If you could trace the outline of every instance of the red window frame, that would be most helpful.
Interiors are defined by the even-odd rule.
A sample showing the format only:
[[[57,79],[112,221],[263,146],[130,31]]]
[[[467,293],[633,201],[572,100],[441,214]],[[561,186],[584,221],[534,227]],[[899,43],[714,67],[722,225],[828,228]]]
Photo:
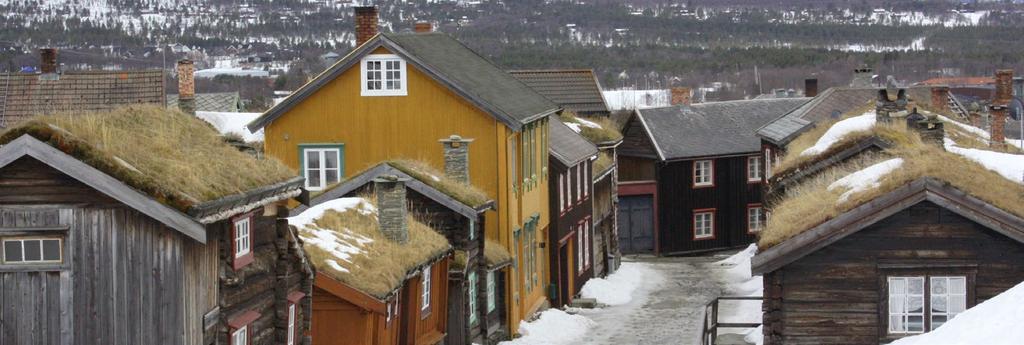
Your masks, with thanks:
[[[748,184],[757,184],[762,183],[765,177],[765,167],[764,160],[758,155],[755,156],[751,156],[747,157],[747,160],[745,177]],[[757,179],[750,179],[750,169],[751,163],[750,165],[751,160],[756,160],[760,161],[760,177]]]
[[[701,160],[694,160],[691,164],[691,185],[693,189],[704,188],[708,188],[715,187],[715,159],[703,159]],[[709,167],[710,183],[697,185],[697,168],[698,162],[703,162],[705,161],[710,162]]]
[[[716,226],[716,216],[717,210],[714,208],[708,208],[704,209],[694,209],[692,213],[691,222],[691,227],[692,239],[695,241],[712,240],[716,239],[717,235]],[[708,212],[711,216],[711,236],[698,238],[697,235],[697,226],[696,222],[698,214],[704,214]]]
[[[760,233],[760,231],[763,231],[765,225],[767,221],[767,215],[766,211],[761,203],[754,203],[752,204],[748,204],[746,208],[746,218],[745,216],[747,227],[747,234],[751,234],[751,235]],[[756,208],[761,208],[761,214],[763,219],[762,226],[761,230],[758,231],[752,231],[750,227],[750,210]]]
[[[229,319],[228,322],[229,329],[228,338],[229,345],[251,345],[253,332],[252,323],[261,317],[261,314],[251,310],[247,310],[247,311]],[[246,327],[246,344],[233,344],[233,336],[234,332],[243,327]]]
[[[255,212],[250,212],[231,219],[230,231],[231,235],[231,251],[232,265],[233,269],[237,270],[253,262],[254,260],[254,254],[255,216]],[[250,247],[248,253],[240,257],[236,257],[237,249],[236,238],[237,240],[237,231],[235,226],[236,222],[248,218],[249,222],[249,237]]]

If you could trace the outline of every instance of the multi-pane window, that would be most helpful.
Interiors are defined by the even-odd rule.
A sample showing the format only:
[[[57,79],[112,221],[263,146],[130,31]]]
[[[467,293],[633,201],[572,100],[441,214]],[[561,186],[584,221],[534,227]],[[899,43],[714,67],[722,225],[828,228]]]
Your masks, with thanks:
[[[295,345],[295,326],[296,310],[296,306],[293,302],[293,304],[289,304],[288,309],[287,334],[287,345]]]
[[[589,161],[585,161],[582,165],[583,171],[581,175],[581,182],[583,185],[583,191],[582,193],[585,198],[589,193],[589,189],[590,181],[588,171],[589,173],[589,165],[586,163]]]
[[[582,163],[575,168],[576,174],[576,200],[578,201],[583,199],[582,184],[583,186],[583,172]]]
[[[576,249],[577,265],[578,270],[577,274],[581,274],[584,270],[584,260],[583,256],[584,238],[584,232],[583,225],[579,224],[577,227],[576,239],[577,241]]]
[[[924,333],[924,306],[925,300],[924,277],[888,277],[888,289],[889,333]]]
[[[930,313],[930,329],[934,330],[958,314],[966,310],[966,277],[961,276],[959,277],[929,277],[930,289],[930,305],[929,309]]]
[[[469,317],[469,321],[470,325],[475,325],[477,322],[477,318],[478,314],[477,305],[478,291],[477,287],[478,281],[476,272],[469,272],[468,283],[469,284],[468,291],[468,300],[470,316]]]
[[[251,252],[251,217],[243,217],[234,221],[233,228],[234,226],[234,254],[236,259],[245,256]]]
[[[491,271],[486,275],[487,311],[488,313],[493,312],[496,308],[496,289],[495,272]]]
[[[564,212],[566,208],[565,205],[565,197],[564,193],[565,179],[566,175],[560,172],[558,181],[559,210]]]
[[[590,267],[590,252],[591,252],[590,248],[591,244],[590,231],[590,227],[589,220],[583,222],[584,246],[583,245],[584,262],[584,266],[588,268]]]
[[[422,271],[421,288],[421,311],[428,311],[430,307],[431,300],[431,289],[432,285],[431,280],[431,265],[427,265]]]
[[[965,276],[912,276],[908,277],[888,277],[888,333],[893,334],[904,334],[923,333],[937,328],[960,313],[966,310],[967,292],[967,280]]]
[[[769,148],[765,150],[764,158],[765,168],[765,176],[770,177],[772,176],[772,153],[770,148]]]
[[[572,171],[570,167],[568,171],[567,169],[566,177],[565,194],[566,198],[565,203],[566,201],[566,210],[570,209],[572,204],[572,192],[571,194],[572,186]]]
[[[231,345],[248,345],[248,324],[233,331],[231,335]]]
[[[519,170],[517,170],[517,161],[519,158],[517,155],[517,145],[514,137],[510,137],[508,146],[509,150],[509,156],[510,170],[513,191],[515,192],[519,191],[517,187],[519,182]]]
[[[763,162],[759,156],[754,156],[752,157],[748,157],[747,162],[747,176],[748,182],[761,182],[763,175]]]
[[[763,229],[766,220],[764,210],[760,205],[753,205],[747,207],[747,213],[748,233],[755,233],[759,232]]]
[[[405,61],[396,55],[382,54],[376,54],[368,56],[362,60],[363,71],[362,76],[362,96],[403,96],[407,94],[406,86],[407,82]]]
[[[705,239],[714,237],[714,211],[695,211],[693,216],[694,238],[697,239]]]
[[[713,165],[711,160],[700,160],[694,162],[693,169],[693,186],[709,186],[713,185]]]
[[[333,147],[331,148],[303,148],[303,174],[306,179],[305,183],[308,190],[319,191],[339,181],[341,174],[341,148]]]
[[[13,238],[3,240],[3,263],[9,264],[62,263],[62,240],[59,238]]]

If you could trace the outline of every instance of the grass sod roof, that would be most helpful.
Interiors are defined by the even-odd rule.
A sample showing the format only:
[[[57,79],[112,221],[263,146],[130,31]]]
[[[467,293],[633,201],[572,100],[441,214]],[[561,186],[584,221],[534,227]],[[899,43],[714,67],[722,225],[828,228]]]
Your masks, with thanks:
[[[622,140],[623,136],[614,122],[610,117],[594,117],[581,119],[572,112],[568,111],[563,111],[559,118],[566,124],[573,124],[580,129],[579,134],[588,140],[595,144],[613,143]]]
[[[345,198],[341,201],[359,199],[360,206],[341,210],[326,209],[309,224],[295,224],[304,243],[304,248],[318,270],[339,281],[381,300],[387,299],[396,289],[400,288],[409,274],[447,254],[451,247],[443,236],[419,221],[412,215],[408,215],[409,239],[406,244],[399,244],[384,237],[376,217],[376,208],[372,206],[374,200],[363,198]]]
[[[936,146],[922,142],[917,134],[906,128],[901,120],[889,125],[875,125],[869,133],[894,139],[895,145],[880,155],[867,155],[849,163],[833,167],[805,182],[790,188],[785,196],[775,204],[765,229],[760,235],[758,244],[762,250],[773,246],[893,190],[922,177],[931,177],[942,181],[962,191],[1012,214],[1024,217],[1024,185],[1010,180],[978,163],[955,153],[948,152]],[[841,195],[846,192],[846,188],[828,189],[833,182],[878,161],[894,157],[903,158],[903,165],[878,179],[878,186],[854,193],[845,201],[839,202]],[[822,207],[822,205],[836,205],[833,207]],[[860,132],[849,135],[862,135]],[[952,140],[953,135],[946,135]]]
[[[155,106],[128,106],[108,111],[96,112],[71,112],[54,115],[38,116],[0,134],[0,144],[5,144],[27,134],[117,179],[162,203],[184,212],[197,204],[294,178],[295,173],[275,159],[258,160],[225,143],[220,134],[204,121],[177,111]]]
[[[487,267],[496,267],[512,261],[511,255],[504,246],[502,246],[499,242],[489,239],[485,239],[484,254]]]
[[[480,189],[470,184],[461,182],[448,177],[443,172],[439,171],[429,164],[420,160],[404,159],[388,160],[387,163],[393,167],[413,177],[463,203],[472,207],[480,207],[492,200],[487,194]]]
[[[597,159],[593,163],[592,171],[594,172],[595,176],[597,176],[596,174],[604,172],[615,163],[611,156],[610,152],[600,152]]]

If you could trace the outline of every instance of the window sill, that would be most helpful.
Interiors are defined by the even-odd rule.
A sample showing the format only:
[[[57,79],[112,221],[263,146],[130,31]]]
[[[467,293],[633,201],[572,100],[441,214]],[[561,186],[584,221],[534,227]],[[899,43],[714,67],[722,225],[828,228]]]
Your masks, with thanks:
[[[236,257],[233,261],[232,266],[234,270],[238,270],[253,262],[254,262],[254,255],[250,250],[250,252],[240,257]]]

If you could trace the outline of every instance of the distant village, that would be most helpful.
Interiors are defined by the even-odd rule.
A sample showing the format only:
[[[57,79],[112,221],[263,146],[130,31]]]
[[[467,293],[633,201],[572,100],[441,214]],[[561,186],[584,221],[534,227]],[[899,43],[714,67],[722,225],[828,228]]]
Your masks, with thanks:
[[[645,326],[686,331],[674,344],[1014,344],[1022,331],[978,325],[995,318],[1020,318],[1024,293],[1024,80],[1011,69],[997,69],[990,75],[943,77],[911,82],[877,74],[867,65],[849,72],[849,84],[824,85],[811,75],[801,84],[738,100],[718,100],[723,83],[663,88],[604,88],[590,66],[506,70],[425,21],[404,32],[382,31],[376,6],[354,7],[356,42],[351,53],[322,55],[326,68],[294,90],[277,93],[268,111],[246,112],[247,100],[236,91],[196,93],[196,84],[220,75],[267,78],[288,68],[266,56],[231,56],[200,70],[192,59],[175,60],[172,77],[163,70],[64,69],[57,48],[40,49],[38,66],[0,76],[0,317],[1,344],[406,344],[621,344],[609,334],[631,330],[609,325],[634,320],[625,310],[656,308],[643,303],[664,294],[709,294],[689,301],[690,318],[661,317]],[[694,275],[675,285],[660,283],[679,257],[724,271],[723,278]],[[681,287],[703,279],[714,280],[717,288],[698,293]],[[751,302],[745,307],[726,307],[733,301]]]

